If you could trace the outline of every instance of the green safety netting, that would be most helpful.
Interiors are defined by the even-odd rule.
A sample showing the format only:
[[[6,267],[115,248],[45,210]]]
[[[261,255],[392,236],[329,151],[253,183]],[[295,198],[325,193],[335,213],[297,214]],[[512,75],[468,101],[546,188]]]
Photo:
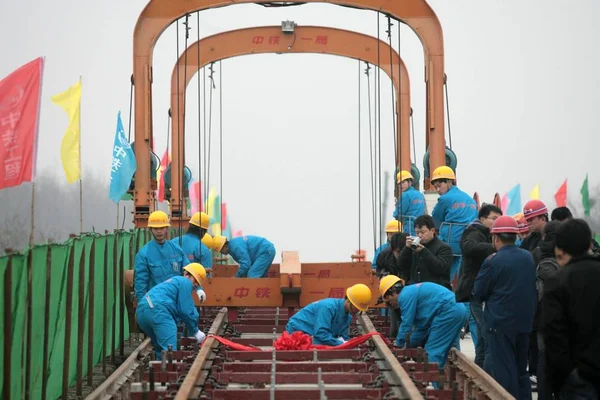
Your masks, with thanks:
[[[122,291],[121,271],[133,269],[133,256],[150,238],[145,230],[136,230],[131,232],[122,231],[106,235],[89,234],[70,239],[66,243],[35,246],[21,253],[0,257],[0,283],[3,294],[0,298],[0,327],[12,321],[12,331],[10,337],[5,337],[4,329],[0,330],[3,344],[0,348],[0,397],[5,398],[5,385],[10,384],[10,399],[22,399],[28,386],[31,398],[41,398],[44,385],[44,366],[47,365],[46,388],[46,399],[58,399],[63,391],[63,375],[68,364],[68,386],[76,382],[78,367],[78,353],[81,354],[81,376],[86,377],[88,370],[88,352],[93,345],[93,366],[118,349],[122,341],[129,338],[129,322]],[[3,295],[8,292],[7,270],[10,264],[10,311]],[[27,311],[31,304],[31,340],[27,341]],[[83,321],[82,351],[78,352],[79,321]],[[66,343],[67,323],[67,309],[70,309],[70,332]],[[68,293],[69,270],[72,270],[72,292]],[[11,379],[9,383],[5,379],[6,367],[10,368]],[[93,315],[92,340],[90,344],[90,315]],[[82,310],[80,314],[80,287],[83,294]],[[5,355],[4,345],[9,345],[11,354]],[[28,279],[31,275],[31,292],[28,291]],[[46,302],[46,287],[51,294]],[[93,300],[89,295],[92,287],[94,291]],[[29,364],[29,374],[25,373]]]

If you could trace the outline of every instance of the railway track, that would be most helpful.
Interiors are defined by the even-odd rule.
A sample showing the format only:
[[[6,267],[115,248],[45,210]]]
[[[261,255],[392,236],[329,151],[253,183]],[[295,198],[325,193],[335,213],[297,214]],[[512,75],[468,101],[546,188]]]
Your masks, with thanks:
[[[268,400],[351,399],[513,399],[510,395],[482,370],[457,349],[452,349],[445,369],[439,370],[437,364],[428,362],[424,349],[394,349],[380,336],[374,336],[354,350],[331,350],[275,351],[272,346],[276,337],[283,332],[288,320],[287,309],[246,308],[233,313],[225,308],[203,308],[200,324],[204,331],[247,346],[254,346],[257,351],[239,351],[228,349],[210,335],[200,349],[193,338],[189,338],[182,332],[177,348],[167,352],[161,361],[156,361],[148,340],[144,341],[125,363],[86,399],[124,399],[140,400],[171,399],[233,400],[238,399]],[[375,331],[386,333],[390,330],[386,318],[379,315],[379,309],[357,316],[351,326],[351,337]],[[439,388],[434,388],[431,383],[436,383]]]

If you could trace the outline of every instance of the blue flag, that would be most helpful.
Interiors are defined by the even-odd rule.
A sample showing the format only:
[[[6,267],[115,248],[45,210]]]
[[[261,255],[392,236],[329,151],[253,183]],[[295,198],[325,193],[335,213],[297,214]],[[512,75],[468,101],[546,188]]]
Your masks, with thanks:
[[[521,197],[520,184],[518,184],[506,194],[509,201],[509,204],[506,211],[506,214],[511,216],[516,214],[522,212],[521,203]]]
[[[118,204],[127,191],[137,167],[134,153],[125,135],[121,117],[121,112],[119,111],[117,119],[117,124],[113,150],[113,156],[111,166],[111,177],[109,198],[113,201]]]

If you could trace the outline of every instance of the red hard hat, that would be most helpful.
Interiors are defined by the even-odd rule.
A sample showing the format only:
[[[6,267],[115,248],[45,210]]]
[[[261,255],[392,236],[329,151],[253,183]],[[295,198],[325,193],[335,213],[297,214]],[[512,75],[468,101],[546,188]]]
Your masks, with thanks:
[[[523,209],[523,213],[526,220],[528,220],[541,215],[548,214],[548,210],[546,206],[542,201],[538,200],[529,200],[525,205]]]
[[[523,216],[522,218],[517,221],[518,226],[519,230],[519,233],[525,233],[529,232],[529,225]]]
[[[506,233],[511,233],[515,234],[519,233],[519,228],[517,222],[513,217],[509,216],[499,216],[495,221],[491,229],[491,234]]]

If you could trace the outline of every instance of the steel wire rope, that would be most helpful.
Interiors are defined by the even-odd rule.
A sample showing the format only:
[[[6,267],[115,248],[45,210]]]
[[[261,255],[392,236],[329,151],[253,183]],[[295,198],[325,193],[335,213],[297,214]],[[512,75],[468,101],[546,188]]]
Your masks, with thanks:
[[[358,63],[358,136],[357,142],[358,146],[358,254],[360,257],[361,245],[361,61],[359,58]]]
[[[377,74],[377,108],[378,112],[377,125],[377,144],[378,158],[377,156],[378,164],[378,202],[379,212],[378,216],[379,228],[379,247],[381,247],[383,238],[382,219],[382,208],[381,175],[381,78],[381,64],[380,59],[381,55],[380,42],[380,12],[377,10],[377,41],[378,39],[377,58],[378,67]]]
[[[447,122],[448,126],[449,146],[452,151],[452,142],[451,129],[450,118],[449,101],[449,97],[447,80],[447,76],[448,75],[444,74],[444,80],[445,96],[446,104]]]
[[[398,139],[397,137],[398,131],[402,132],[402,114],[396,106],[393,67],[393,61],[392,24],[390,15],[387,15],[388,25],[388,29],[386,32],[388,36],[390,63],[391,94],[392,102],[392,119],[393,127],[394,161],[394,193],[399,193],[393,208],[397,208],[397,202],[400,201],[400,208],[402,211],[402,200],[401,191],[397,191],[398,182],[396,170],[401,171],[402,169],[402,142],[398,143]],[[400,48],[398,51],[398,76],[399,81],[398,96],[398,103],[401,111],[401,103],[402,99],[401,92],[402,88],[401,69],[402,65],[400,55]],[[398,26],[398,30],[400,30],[400,23],[396,20]],[[400,146],[400,154],[398,154],[398,149]]]
[[[376,242],[376,210],[375,187],[375,168],[373,143],[374,139],[373,137],[372,118],[371,95],[370,76],[369,72],[371,68],[369,63],[365,61],[366,65],[365,73],[367,77],[367,86],[368,108],[369,136],[369,156],[370,160],[369,163],[371,186],[372,215],[373,234],[374,246]]]
[[[181,130],[180,107],[180,70],[179,55],[180,57],[179,48],[179,22],[180,18],[178,18],[176,24],[176,45],[177,49],[176,53],[177,73],[177,115],[178,123],[177,132],[178,136],[177,151],[178,153],[180,146]],[[174,167],[170,161],[171,169],[171,182],[173,182],[173,177],[175,174],[173,173]],[[178,155],[179,163],[181,163],[181,154]],[[172,196],[169,196],[169,201],[172,202]],[[179,244],[181,247],[181,237],[179,240]]]
[[[199,10],[196,13],[197,37],[197,99],[198,121],[198,180],[199,178],[198,187],[201,192],[202,173],[205,171],[202,167],[202,161],[204,161],[202,154],[203,149],[201,143],[202,143],[201,116],[201,72],[200,65],[201,67],[200,48],[200,23]],[[199,213],[202,209],[201,205],[203,201],[201,194],[198,193],[197,203],[198,201],[197,210]],[[202,258],[202,237],[199,237],[198,245],[199,247],[200,261]],[[213,257],[212,256],[209,249],[209,257]],[[190,200],[191,202],[191,195]]]
[[[214,72],[213,68],[214,62],[212,62],[209,67],[210,74],[209,77],[211,84],[209,96],[208,124],[208,138],[207,161],[207,171],[206,169],[207,177],[207,187],[210,187],[210,169],[211,153],[212,131],[212,109],[213,89],[215,89],[214,80]],[[210,212],[207,201],[207,214]]]
[[[220,179],[219,188],[221,203],[222,205],[224,200],[223,191],[223,107],[222,88],[223,90],[222,81],[223,81],[222,74],[222,60],[219,60],[219,130],[220,142],[219,147],[220,151],[219,160],[220,158],[219,173]],[[220,215],[221,219],[221,230],[223,226],[222,206]],[[227,221],[224,222],[227,224]]]

